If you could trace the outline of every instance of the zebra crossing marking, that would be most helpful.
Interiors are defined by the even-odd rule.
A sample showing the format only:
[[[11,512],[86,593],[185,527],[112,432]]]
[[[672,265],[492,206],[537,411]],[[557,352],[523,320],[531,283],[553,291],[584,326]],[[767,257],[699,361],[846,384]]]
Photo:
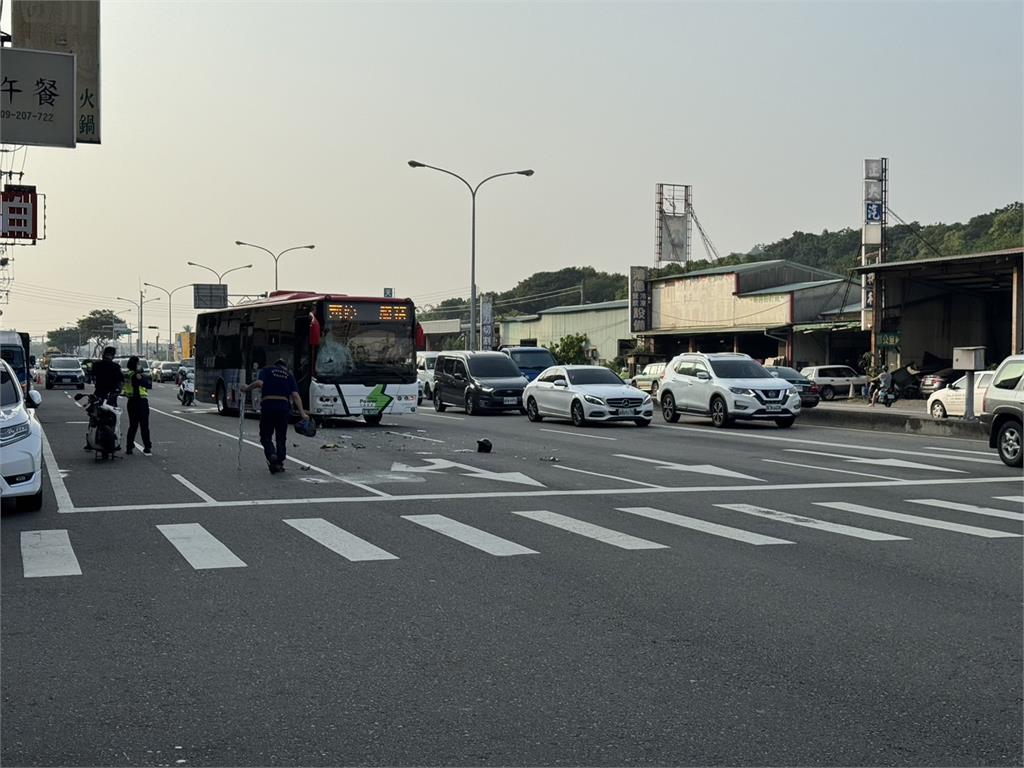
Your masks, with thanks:
[[[24,577],[29,578],[83,575],[79,563],[70,542],[68,530],[52,530],[23,531],[20,538]]]
[[[188,562],[194,569],[199,570],[240,567],[246,567],[245,563],[200,524],[196,523],[157,525],[158,529]]]
[[[967,504],[944,501],[939,499],[907,499],[909,503],[977,514],[1018,521],[1024,521],[1024,513],[1006,511],[987,507],[983,507]]]
[[[570,517],[544,510],[533,511],[514,511],[512,514],[539,522],[620,548],[630,550],[668,549],[667,546]]]
[[[950,522],[889,511],[861,505],[843,502],[813,502],[815,505],[833,509],[911,524],[940,529],[987,538],[1020,538],[1021,534],[1011,533]]]
[[[794,542],[726,526],[649,507],[629,507],[627,508],[617,508],[621,511],[709,534],[739,541],[757,546],[780,544],[793,544]]]
[[[780,522],[839,534],[872,541],[907,541],[909,538],[827,521],[791,514],[749,504],[716,504],[717,507],[731,510]]]
[[[538,554],[537,552],[505,539],[444,516],[436,514],[402,516],[403,518],[467,545],[496,556],[509,556],[533,554]]]
[[[350,561],[355,562],[387,560],[398,560],[398,557],[351,533],[321,518],[309,518],[307,519],[287,519],[283,522],[320,544]]]

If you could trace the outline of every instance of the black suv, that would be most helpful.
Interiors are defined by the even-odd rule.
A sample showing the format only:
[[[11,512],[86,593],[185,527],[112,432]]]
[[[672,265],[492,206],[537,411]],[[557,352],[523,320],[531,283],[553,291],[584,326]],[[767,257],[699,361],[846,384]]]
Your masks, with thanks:
[[[524,414],[522,396],[527,380],[510,357],[500,352],[449,351],[440,353],[436,361],[434,371],[433,400],[436,411],[443,412],[449,405],[465,408],[466,413],[470,415],[486,410],[518,410]]]

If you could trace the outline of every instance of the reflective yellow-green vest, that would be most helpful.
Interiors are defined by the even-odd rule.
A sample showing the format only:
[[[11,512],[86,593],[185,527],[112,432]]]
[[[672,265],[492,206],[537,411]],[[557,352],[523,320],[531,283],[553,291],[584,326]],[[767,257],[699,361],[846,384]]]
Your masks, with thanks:
[[[128,371],[128,376],[123,389],[123,394],[130,399],[139,398],[148,398],[148,389],[142,384],[147,378],[143,373]]]

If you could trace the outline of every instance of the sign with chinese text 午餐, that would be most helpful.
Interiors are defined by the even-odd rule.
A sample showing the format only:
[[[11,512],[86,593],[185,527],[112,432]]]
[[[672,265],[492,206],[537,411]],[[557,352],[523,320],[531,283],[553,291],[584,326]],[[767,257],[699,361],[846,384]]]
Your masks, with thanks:
[[[75,75],[75,56],[70,54],[8,48],[1,48],[0,53],[0,135],[5,144],[74,148],[76,144],[75,107],[76,98]]]
[[[100,143],[100,0],[12,0],[11,21],[14,44],[19,48],[75,55],[75,127],[78,143]]]

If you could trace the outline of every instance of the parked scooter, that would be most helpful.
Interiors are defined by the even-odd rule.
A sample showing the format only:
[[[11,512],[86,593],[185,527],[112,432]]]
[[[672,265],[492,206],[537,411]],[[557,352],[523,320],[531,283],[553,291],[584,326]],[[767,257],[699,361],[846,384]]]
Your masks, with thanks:
[[[86,433],[86,444],[85,449],[94,451],[97,458],[104,460],[111,458],[122,448],[121,441],[120,419],[122,411],[116,405],[116,397],[101,398],[93,394],[78,393],[73,397],[77,401],[85,397],[89,400],[84,407],[89,417],[89,421]]]
[[[193,374],[189,373],[184,376],[180,384],[177,395],[179,402],[184,406],[192,406],[194,402],[195,390],[195,383]]]
[[[887,408],[891,407],[900,397],[898,389],[896,386],[890,386],[889,388],[880,392],[878,396],[878,402],[885,406]]]

